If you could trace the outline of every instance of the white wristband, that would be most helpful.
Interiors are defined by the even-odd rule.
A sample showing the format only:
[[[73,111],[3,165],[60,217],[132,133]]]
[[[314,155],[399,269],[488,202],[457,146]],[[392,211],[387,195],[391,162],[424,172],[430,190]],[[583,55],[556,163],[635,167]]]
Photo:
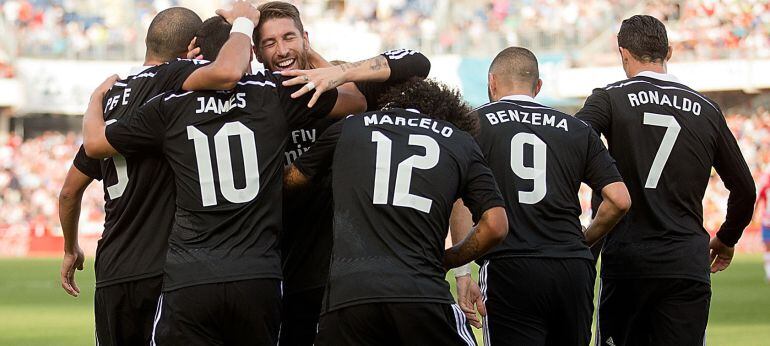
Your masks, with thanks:
[[[251,40],[255,24],[251,20],[245,17],[237,17],[233,22],[230,34],[235,33],[241,33],[248,36]]]
[[[468,263],[464,265],[456,268],[454,268],[454,271],[455,277],[459,277],[463,276],[468,275],[471,273],[471,265],[472,264]]]

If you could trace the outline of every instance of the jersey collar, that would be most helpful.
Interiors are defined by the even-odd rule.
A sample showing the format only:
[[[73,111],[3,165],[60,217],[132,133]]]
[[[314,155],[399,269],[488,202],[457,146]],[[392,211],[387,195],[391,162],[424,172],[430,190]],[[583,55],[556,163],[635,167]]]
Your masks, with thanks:
[[[651,71],[643,71],[639,73],[634,77],[646,77],[665,81],[677,83],[681,83],[678,78],[671,74],[663,74]]]
[[[141,73],[147,69],[154,66],[132,66],[130,70],[129,75],[136,75]]]
[[[501,98],[500,100],[519,101],[524,101],[533,103],[537,103],[534,98],[530,97],[532,96],[519,94],[517,95],[508,95]]]

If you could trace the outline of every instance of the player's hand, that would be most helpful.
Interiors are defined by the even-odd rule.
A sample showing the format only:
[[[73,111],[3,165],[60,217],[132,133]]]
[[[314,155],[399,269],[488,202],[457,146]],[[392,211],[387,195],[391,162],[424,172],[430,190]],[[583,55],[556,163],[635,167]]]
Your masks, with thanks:
[[[103,81],[94,91],[92,95],[92,96],[96,96],[100,98],[104,96],[112,87],[119,78],[118,74],[113,74]]]
[[[478,329],[482,327],[481,319],[477,315],[476,310],[482,317],[486,317],[486,308],[478,284],[474,282],[470,275],[463,275],[465,276],[456,277],[457,295],[458,304],[465,314],[470,324]]]
[[[234,20],[239,17],[244,17],[252,21],[255,26],[259,23],[260,13],[255,6],[248,1],[234,1],[230,10],[222,9],[217,9],[215,13],[220,16],[224,18],[228,23],[233,24]]]
[[[193,59],[200,60],[204,58],[201,54],[200,56],[201,48],[197,46],[197,37],[194,37],[191,41],[187,48],[188,52],[186,55],[187,60],[188,59]]]
[[[293,98],[298,98],[310,91],[316,90],[308,104],[308,107],[312,107],[315,104],[322,93],[335,88],[345,82],[345,76],[344,71],[337,66],[310,70],[295,70],[281,71],[281,75],[288,77],[296,77],[283,82],[283,86],[305,85],[290,96]]]
[[[72,251],[66,251],[62,263],[60,272],[61,278],[61,286],[67,293],[75,297],[78,297],[80,290],[75,281],[75,270],[83,270],[84,256],[82,249],[77,245]]]
[[[710,250],[711,273],[716,273],[719,271],[725,270],[730,264],[733,258],[735,249],[734,247],[729,247],[722,242],[719,238],[715,236],[710,242],[709,246]]]

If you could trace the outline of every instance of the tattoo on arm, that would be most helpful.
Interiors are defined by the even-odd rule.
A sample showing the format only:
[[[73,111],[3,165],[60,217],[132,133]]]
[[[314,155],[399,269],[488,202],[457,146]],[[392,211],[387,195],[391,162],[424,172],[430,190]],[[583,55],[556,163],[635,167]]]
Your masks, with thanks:
[[[447,269],[456,267],[469,262],[480,256],[480,245],[477,232],[477,229],[473,229],[469,235],[459,244],[447,250],[444,257],[444,265]]]
[[[370,70],[375,71],[381,70],[382,69],[388,66],[388,64],[387,59],[383,56],[380,55],[370,60],[373,60],[370,67]]]

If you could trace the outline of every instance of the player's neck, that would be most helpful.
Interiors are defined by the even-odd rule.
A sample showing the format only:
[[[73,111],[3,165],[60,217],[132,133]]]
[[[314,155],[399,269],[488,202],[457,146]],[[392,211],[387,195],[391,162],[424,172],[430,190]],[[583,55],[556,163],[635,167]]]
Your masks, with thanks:
[[[520,95],[527,96],[531,98],[534,98],[535,96],[532,91],[533,90],[528,89],[516,88],[512,88],[510,89],[502,90],[498,90],[498,92],[495,98],[494,97],[495,101],[498,101],[504,97],[509,96],[513,96]]]
[[[630,78],[636,76],[640,73],[647,71],[662,74],[667,74],[667,67],[665,63],[636,63],[628,65],[627,73],[627,77]]]

